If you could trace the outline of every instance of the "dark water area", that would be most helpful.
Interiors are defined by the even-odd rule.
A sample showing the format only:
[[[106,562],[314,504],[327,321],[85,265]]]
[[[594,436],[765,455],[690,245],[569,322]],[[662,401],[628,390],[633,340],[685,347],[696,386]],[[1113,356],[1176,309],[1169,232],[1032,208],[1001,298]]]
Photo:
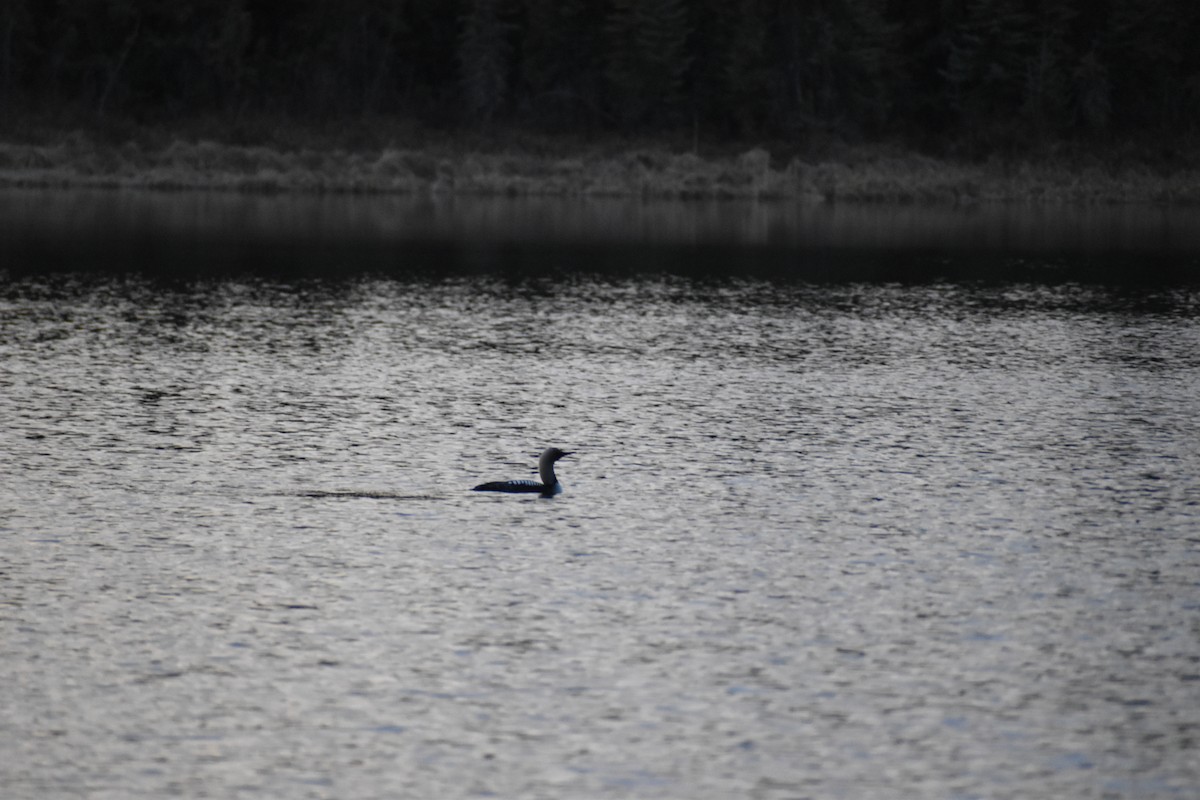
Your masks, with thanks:
[[[595,205],[182,195],[3,193],[0,242],[0,784],[4,798],[314,797],[753,798],[1197,797],[1200,778],[1200,289],[1194,277],[1200,227],[1185,212],[1135,209],[990,211]],[[539,450],[552,444],[576,452],[558,464],[565,491],[555,498],[471,493],[482,481],[531,477]]]
[[[635,277],[649,273],[699,277],[748,277],[790,282],[896,281],[910,283],[983,280],[1135,285],[1200,283],[1200,210],[1149,206],[1052,207],[1011,205],[958,208],[944,206],[717,202],[640,202],[623,198],[582,200],[436,197],[274,196],[210,193],[9,191],[0,192],[0,247],[10,270],[57,271],[134,271],[165,277],[238,275],[333,276],[361,273],[434,276],[489,274],[512,277],[594,274]]]

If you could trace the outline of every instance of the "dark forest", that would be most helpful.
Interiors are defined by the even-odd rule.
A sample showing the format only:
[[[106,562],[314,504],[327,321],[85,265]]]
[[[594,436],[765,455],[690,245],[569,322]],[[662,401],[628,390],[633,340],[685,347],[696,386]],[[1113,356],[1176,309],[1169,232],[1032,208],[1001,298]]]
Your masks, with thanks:
[[[115,120],[138,125],[184,126],[198,119],[218,120],[234,132],[243,121],[270,118],[318,126],[391,117],[432,129],[477,131],[506,126],[550,134],[695,137],[707,141],[899,140],[920,148],[971,157],[1056,142],[1191,141],[1200,121],[1200,4],[1193,0],[521,0],[96,0],[6,0],[0,10],[0,124],[11,136],[34,119],[43,125],[96,127]]]

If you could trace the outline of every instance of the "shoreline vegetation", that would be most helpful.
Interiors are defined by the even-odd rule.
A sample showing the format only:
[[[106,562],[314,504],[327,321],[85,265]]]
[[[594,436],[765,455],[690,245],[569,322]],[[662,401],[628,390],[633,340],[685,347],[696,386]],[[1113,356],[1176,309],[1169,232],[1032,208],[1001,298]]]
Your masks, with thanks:
[[[8,0],[0,5],[0,185],[273,192],[471,195],[971,204],[996,202],[1200,204],[1200,4],[1193,0],[888,2],[884,0],[458,0],[454,2],[202,0]]]
[[[226,191],[256,193],[311,193],[589,198],[620,197],[666,200],[757,200],[761,201],[922,203],[966,205],[997,202],[1027,202],[1057,204],[1200,204],[1200,169],[1188,163],[1160,166],[1137,157],[1100,157],[1095,154],[962,161],[933,157],[890,145],[842,145],[808,157],[762,146],[727,147],[721,153],[698,155],[693,148],[673,148],[662,143],[549,141],[535,136],[531,146],[460,140],[449,134],[437,144],[344,147],[336,142],[237,144],[205,138],[160,135],[154,144],[132,138],[122,143],[102,142],[77,131],[34,144],[0,140],[0,188],[125,189],[172,191]]]

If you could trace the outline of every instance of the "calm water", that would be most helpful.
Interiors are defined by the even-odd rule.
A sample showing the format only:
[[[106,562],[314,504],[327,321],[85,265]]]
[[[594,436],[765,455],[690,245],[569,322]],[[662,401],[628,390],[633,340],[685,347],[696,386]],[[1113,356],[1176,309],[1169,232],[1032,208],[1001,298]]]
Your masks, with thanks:
[[[647,270],[658,256],[677,266],[695,254],[696,237],[607,231],[585,210],[560,209],[547,231],[515,227],[514,245],[480,220],[533,212],[499,203],[460,210],[480,234],[466,237],[445,208],[388,228],[393,201],[325,200],[6,194],[0,297],[0,778],[4,798],[792,798],[1197,797],[1200,792],[1200,300],[1191,228],[1168,215],[1133,222],[1108,211],[1047,243],[1053,220],[970,215],[918,210],[854,210],[863,234],[831,213],[781,221],[771,248],[735,218],[700,270]],[[467,492],[481,480],[527,477],[547,444],[578,451],[559,465],[566,492],[553,500]],[[656,209],[666,230],[711,231],[721,211]],[[920,280],[863,280],[874,266]],[[988,280],[964,279],[986,260]],[[762,209],[726,207],[752,221]]]

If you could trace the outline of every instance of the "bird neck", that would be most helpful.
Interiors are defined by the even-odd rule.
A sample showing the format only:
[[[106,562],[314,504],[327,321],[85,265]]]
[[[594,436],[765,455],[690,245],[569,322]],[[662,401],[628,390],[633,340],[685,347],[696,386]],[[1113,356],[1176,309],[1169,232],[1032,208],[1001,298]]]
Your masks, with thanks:
[[[557,480],[554,467],[554,462],[551,460],[545,460],[539,466],[539,470],[541,481],[546,487],[551,487],[557,483]]]

